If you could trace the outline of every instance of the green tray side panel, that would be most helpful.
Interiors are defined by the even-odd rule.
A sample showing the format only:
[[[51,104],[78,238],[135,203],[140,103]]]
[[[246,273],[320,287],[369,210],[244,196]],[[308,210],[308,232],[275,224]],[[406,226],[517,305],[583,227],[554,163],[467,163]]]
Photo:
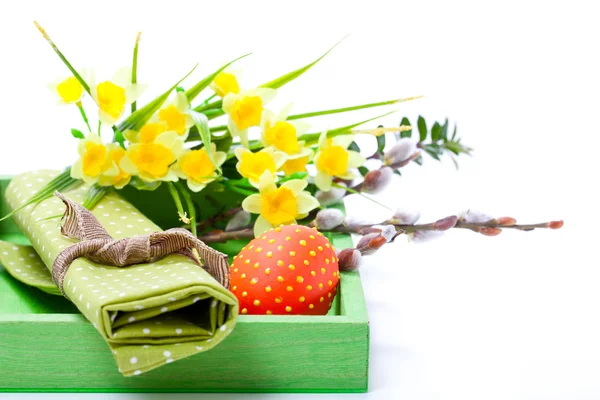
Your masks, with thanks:
[[[291,393],[302,392],[366,392],[368,385],[369,327],[364,296],[358,273],[342,273],[339,293],[328,316],[240,316],[234,332],[220,345],[212,350],[165,366],[140,376],[125,378],[120,374],[106,344],[93,328],[66,299],[47,294],[16,281],[0,265],[0,392],[287,392]],[[26,244],[27,240],[10,220],[0,222],[0,239]],[[7,210],[3,195],[10,178],[0,176],[0,215],[5,215]],[[339,235],[331,238],[334,246],[341,248],[352,246],[351,238]],[[231,242],[219,249],[234,255],[245,242]]]

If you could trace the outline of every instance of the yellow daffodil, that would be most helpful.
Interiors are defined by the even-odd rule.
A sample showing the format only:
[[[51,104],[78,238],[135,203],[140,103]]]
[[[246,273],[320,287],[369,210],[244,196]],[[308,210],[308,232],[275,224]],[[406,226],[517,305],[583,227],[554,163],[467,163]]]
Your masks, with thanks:
[[[71,168],[71,176],[75,179],[79,179],[83,180],[87,183],[97,183],[101,176],[110,177],[116,177],[120,172],[119,168],[109,155],[109,150],[108,146],[104,144],[99,136],[94,133],[90,133],[86,138],[79,141],[78,150],[80,157]]]
[[[59,80],[49,85],[50,89],[57,95],[61,104],[75,104],[79,102],[83,96],[85,92],[83,87],[76,77],[72,76]]]
[[[298,136],[302,135],[308,130],[309,126],[305,121],[286,121],[291,105],[289,105],[280,112],[277,116],[271,111],[267,110],[263,113],[263,117],[261,121],[262,135],[262,142],[265,147],[272,146],[290,155],[297,154],[300,149],[300,145],[298,141]]]
[[[304,156],[295,158],[288,157],[287,161],[282,165],[281,170],[287,175],[291,175],[298,172],[307,172],[306,166],[309,162],[311,158],[311,155]],[[308,149],[310,151],[312,156],[312,150]]]
[[[177,92],[172,103],[159,110],[156,117],[157,121],[166,124],[166,131],[174,131],[184,140],[188,137],[189,129],[195,124],[190,113],[189,104],[186,96],[184,92]]]
[[[276,171],[283,165],[286,160],[286,156],[284,152],[277,151],[272,147],[264,149],[258,152],[254,153],[243,147],[239,147],[234,150],[235,155],[238,160],[236,167],[239,173],[244,177],[248,178],[250,183],[255,187],[259,187],[259,181],[264,172],[268,172],[272,177],[273,180],[276,180]]]
[[[315,179],[315,183],[320,190],[327,191],[331,189],[333,177],[336,177],[349,180],[354,178],[355,176],[351,169],[356,168],[364,164],[365,160],[357,151],[346,150],[353,140],[353,135],[343,135],[337,136],[331,139],[327,139],[327,132],[323,132],[320,137],[319,142],[319,150],[315,157],[314,161],[317,171]]]
[[[105,173],[101,174],[97,183],[102,186],[113,186],[117,189],[121,189],[129,183],[131,179],[131,175],[123,170],[120,166],[120,162],[125,155],[126,155],[126,151],[116,143],[107,143],[108,158],[118,169],[118,173],[115,175],[108,175]]]
[[[319,202],[308,192],[304,190],[307,185],[306,180],[291,180],[287,181],[277,188],[272,175],[266,170],[260,178],[259,185],[259,194],[250,195],[243,201],[242,206],[244,210],[250,213],[259,214],[254,226],[254,231],[255,237],[272,228],[281,225],[295,224],[297,219],[304,218],[309,212],[319,206]]]
[[[148,182],[161,181],[178,181],[177,176],[171,167],[181,153],[183,146],[183,142],[179,137],[177,133],[173,131],[169,131],[159,135],[152,143],[143,143],[145,142],[131,144],[127,151],[125,156],[121,159],[120,164],[121,169],[127,173],[133,175],[138,175],[143,180]]]
[[[133,130],[127,130],[123,133],[125,138],[132,143],[144,142],[142,143],[152,143],[160,134],[164,133],[167,129],[167,125],[163,122],[148,122],[138,132]]]
[[[96,84],[94,77],[90,78],[90,88],[92,97],[99,107],[99,117],[102,122],[109,125],[114,124],[123,114],[126,105],[135,101],[147,86],[144,85],[131,83],[131,68],[122,68],[116,73],[111,81],[104,81]]]
[[[226,70],[219,73],[213,80],[210,85],[210,88],[214,90],[217,96],[224,98],[227,94],[232,93],[236,94],[240,93],[240,88],[238,80],[238,73],[235,71],[226,69]]]
[[[243,146],[248,147],[248,128],[255,126],[259,126],[261,122],[265,105],[274,98],[276,92],[274,89],[260,88],[238,93],[229,93],[223,99],[223,111],[229,115],[228,128],[232,137],[239,137]]]
[[[183,179],[187,179],[187,186],[194,192],[198,192],[205,188],[207,184],[215,180],[219,175],[217,169],[210,159],[206,147],[198,150],[184,150],[179,157],[178,161],[173,168],[178,177]],[[215,143],[211,143],[211,150],[213,158],[219,167],[226,161],[226,152],[216,151]]]

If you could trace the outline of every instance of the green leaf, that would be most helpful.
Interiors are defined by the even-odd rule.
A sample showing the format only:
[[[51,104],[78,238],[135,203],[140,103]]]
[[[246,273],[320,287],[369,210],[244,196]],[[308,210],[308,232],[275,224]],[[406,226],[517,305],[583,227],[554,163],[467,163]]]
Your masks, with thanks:
[[[441,138],[441,131],[442,129],[439,123],[437,122],[435,122],[431,129],[431,138],[432,142],[436,142],[440,140]]]
[[[444,123],[441,127],[441,131],[440,134],[441,139],[445,141],[447,140],[448,128],[448,119],[446,118]]]
[[[346,38],[343,38],[328,50],[322,55],[314,61],[298,69],[283,75],[273,80],[268,82],[261,85],[260,87],[277,89],[299,77],[307,71],[327,55]]]
[[[376,137],[377,143],[377,153],[382,154],[386,144],[386,138],[385,134],[381,135]],[[384,126],[380,126],[378,127],[382,127]]]
[[[186,92],[186,96],[189,102],[196,98],[205,88],[209,86],[216,76],[226,68],[235,62],[251,54],[252,53],[248,53],[235,59],[224,65],[220,68],[200,81]],[[199,107],[195,110],[199,112],[202,107]]]
[[[379,102],[347,107],[343,108],[334,109],[298,114],[288,116],[287,120],[293,120],[319,116],[340,113],[375,107],[395,104],[408,101],[417,99],[423,96],[416,96],[414,97],[403,98],[386,101]]]
[[[143,181],[143,180],[136,176],[133,176],[130,181],[128,185],[142,191],[153,191],[157,189],[161,186],[162,181],[147,182]]]
[[[291,180],[300,180],[304,179],[308,177],[308,172],[295,172],[290,175],[284,177],[279,180],[280,184],[281,183]]]
[[[117,130],[121,132],[131,129],[138,131],[164,103],[172,91],[186,78],[194,71],[197,65],[181,79],[161,95],[156,98],[152,101],[128,116],[129,117],[119,125]]]
[[[423,159],[421,155],[419,155],[416,159],[412,160],[416,163],[421,166],[423,165]]]
[[[132,71],[131,83],[136,84],[137,82],[137,67],[138,51],[139,43],[141,35],[141,32],[138,32],[135,43],[133,52]],[[135,100],[131,105],[131,113],[135,113],[137,104]]]
[[[84,88],[88,94],[91,94],[89,85],[85,82],[81,76],[74,68],[58,48],[51,39],[44,29],[34,20],[34,24],[43,36],[48,42],[59,57],[71,72]]]
[[[410,130],[400,132],[400,137],[403,138],[410,138],[412,135],[412,129]],[[404,117],[401,121],[400,126],[411,126],[410,121],[407,119],[409,118]]]
[[[457,126],[455,125],[454,127],[453,134],[451,138],[451,141],[454,141],[457,133]]]
[[[369,172],[369,169],[368,168],[364,166],[360,166],[358,169],[360,173],[363,177]]]
[[[104,186],[100,186],[97,184],[93,184],[90,188],[87,193],[83,203],[83,207],[88,208],[86,209],[92,210],[99,201],[108,193],[111,188]]]
[[[216,151],[221,151],[227,153],[231,147],[232,143],[233,143],[233,139],[231,135],[227,134],[219,137],[218,138],[212,137],[212,139],[216,146]]]
[[[354,140],[349,146],[348,149],[354,151],[359,152],[361,151],[360,148]]]
[[[74,138],[79,139],[83,139],[85,138],[84,134],[80,131],[76,129],[71,129],[71,133]]]
[[[426,123],[423,117],[419,115],[417,122],[417,124],[420,136],[420,142],[422,142],[426,140],[427,136],[427,128]]]
[[[384,114],[371,118],[349,125],[330,130],[326,133],[328,138],[332,138],[339,135],[345,134],[349,134],[353,128],[380,118],[384,117],[393,113],[397,112],[397,110],[393,110]],[[299,137],[298,140],[305,141],[307,146],[317,144],[321,133],[307,133],[309,134],[304,134]]]
[[[10,217],[22,209],[30,205],[44,200],[52,196],[55,191],[63,191],[81,182],[80,180],[75,179],[70,176],[70,167],[62,173],[50,181],[33,196],[21,206],[11,212],[0,219],[0,222]]]
[[[176,189],[173,183],[174,182],[167,182],[167,187],[171,196],[172,197],[180,218],[181,219],[185,214],[181,200],[177,190]]]
[[[191,196],[186,186],[180,181],[174,183],[177,188],[182,195],[186,204],[187,209],[189,213],[190,225],[191,231],[194,236],[197,236],[197,226],[196,209]]]
[[[213,154],[211,150],[211,135],[210,130],[208,126],[208,118],[203,114],[195,111],[191,111],[190,114],[199,133],[203,143],[206,148],[206,152],[210,160],[220,174],[221,173],[221,169],[214,159]]]

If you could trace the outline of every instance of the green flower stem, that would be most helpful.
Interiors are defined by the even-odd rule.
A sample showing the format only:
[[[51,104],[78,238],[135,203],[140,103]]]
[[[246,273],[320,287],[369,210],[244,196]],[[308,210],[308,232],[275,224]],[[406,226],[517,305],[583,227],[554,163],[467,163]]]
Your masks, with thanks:
[[[98,121],[98,127],[97,132],[99,137],[100,136],[101,130],[101,125],[102,125],[101,121]],[[91,129],[90,130],[91,132]]]
[[[204,101],[201,106],[202,107],[207,105],[210,101],[211,100],[218,95],[215,93],[209,97],[205,100]]]
[[[137,82],[137,67],[138,51],[139,43],[141,36],[141,32],[138,32],[135,43],[134,48],[133,54],[132,69],[132,75],[131,80],[132,84],[136,84]],[[131,113],[135,112],[137,106],[135,100],[131,105]]]
[[[170,193],[174,201],[177,210],[181,221],[187,224],[189,221],[186,216],[179,194],[173,182],[167,182],[167,186]]]
[[[196,209],[190,194],[187,189],[186,186],[181,183],[181,181],[176,181],[175,185],[182,195],[186,204],[190,216],[189,220],[191,231],[194,236],[197,236],[197,226]]]
[[[85,123],[88,129],[88,132],[91,132],[91,128],[86,114],[82,104],[79,100],[76,104]]]

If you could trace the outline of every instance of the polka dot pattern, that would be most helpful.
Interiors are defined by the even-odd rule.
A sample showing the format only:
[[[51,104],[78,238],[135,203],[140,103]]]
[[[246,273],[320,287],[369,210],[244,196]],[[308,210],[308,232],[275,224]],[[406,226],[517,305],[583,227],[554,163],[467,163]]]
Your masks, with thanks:
[[[289,225],[271,229],[252,241],[236,256],[230,268],[231,274],[231,290],[239,299],[241,314],[259,314],[266,315],[281,314],[285,315],[294,314],[325,315],[331,307],[339,279],[338,261],[335,251],[327,239],[315,229],[297,225]]]
[[[179,359],[210,349],[222,341],[233,329],[239,308],[235,297],[192,261],[180,255],[171,255],[153,263],[121,268],[99,265],[82,258],[73,262],[65,277],[64,288],[69,298],[107,341],[122,374],[126,376],[137,375]],[[63,237],[60,231],[60,218],[64,211],[64,205],[58,198],[52,197],[35,205],[31,205],[16,213],[13,220],[30,241],[33,246],[20,246],[0,241],[0,262],[16,279],[51,293],[60,294],[51,279],[49,269],[58,253],[76,241]],[[112,193],[105,196],[92,211],[111,235],[117,239],[147,234],[160,229],[130,204],[116,194]],[[12,210],[24,203],[58,173],[54,171],[36,171],[14,177],[6,191],[7,203]],[[89,185],[81,185],[63,194],[82,204]]]

